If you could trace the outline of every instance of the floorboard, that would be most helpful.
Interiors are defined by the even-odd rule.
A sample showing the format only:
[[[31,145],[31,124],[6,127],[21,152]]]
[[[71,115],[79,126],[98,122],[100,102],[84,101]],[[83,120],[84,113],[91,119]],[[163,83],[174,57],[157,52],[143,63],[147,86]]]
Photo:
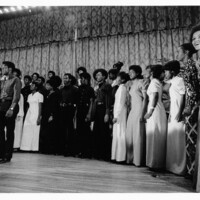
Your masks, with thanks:
[[[156,174],[145,167],[140,168],[129,165],[123,165],[107,162],[89,159],[83,159],[70,157],[25,153],[14,153],[13,159],[10,163],[2,164],[0,166],[0,192],[3,193],[148,193],[171,193],[194,192],[191,181],[179,176],[169,173],[158,173]]]

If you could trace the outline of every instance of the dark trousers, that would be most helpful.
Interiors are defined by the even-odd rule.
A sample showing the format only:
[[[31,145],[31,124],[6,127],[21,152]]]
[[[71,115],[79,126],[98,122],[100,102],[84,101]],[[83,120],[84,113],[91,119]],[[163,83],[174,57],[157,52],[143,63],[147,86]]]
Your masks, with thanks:
[[[90,122],[86,122],[85,120],[89,109],[89,106],[79,106],[77,110],[77,134],[78,138],[77,145],[76,143],[79,153],[81,153],[86,156],[90,156],[91,154],[91,135]]]
[[[105,113],[106,109],[105,109],[104,105],[100,105],[96,107],[96,109],[94,122],[93,137],[93,147],[94,157],[98,159],[110,160],[111,156],[111,137],[109,129],[109,123],[105,123],[104,120]]]
[[[185,122],[186,126],[185,131],[186,129],[186,162],[187,172],[186,170],[187,175],[192,177],[194,173],[196,163],[195,160],[196,153],[197,137],[199,133],[198,132],[198,115],[199,109],[196,109],[193,113],[193,114],[187,117],[186,116]]]
[[[58,140],[57,135],[58,137],[59,131],[57,130],[59,126],[58,119],[56,118],[54,119],[50,122],[48,122],[48,118],[44,120],[43,120],[41,125],[40,134],[40,148],[39,148],[41,153],[48,154],[56,154],[58,153],[57,150],[59,147],[57,140]]]
[[[73,106],[67,106],[65,107],[61,107],[60,110],[60,133],[59,137],[60,145],[59,152],[62,154],[67,155],[71,155],[75,153],[75,147],[74,149],[75,139],[74,123],[75,107]]]
[[[19,110],[18,104],[13,111],[13,116],[8,118],[8,117],[5,116],[7,111],[9,108],[11,104],[11,102],[7,101],[9,102],[0,103],[0,158],[12,159],[14,139],[15,119]],[[6,127],[6,131],[5,133],[5,129]]]

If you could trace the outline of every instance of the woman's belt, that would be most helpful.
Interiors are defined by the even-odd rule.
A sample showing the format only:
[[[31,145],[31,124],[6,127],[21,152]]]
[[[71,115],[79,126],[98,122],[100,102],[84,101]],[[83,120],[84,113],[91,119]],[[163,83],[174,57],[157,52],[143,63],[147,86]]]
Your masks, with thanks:
[[[100,105],[104,105],[106,103],[102,102],[98,102],[95,104]]]
[[[76,107],[76,104],[68,103],[60,103],[60,106],[63,107],[67,107],[71,106]]]

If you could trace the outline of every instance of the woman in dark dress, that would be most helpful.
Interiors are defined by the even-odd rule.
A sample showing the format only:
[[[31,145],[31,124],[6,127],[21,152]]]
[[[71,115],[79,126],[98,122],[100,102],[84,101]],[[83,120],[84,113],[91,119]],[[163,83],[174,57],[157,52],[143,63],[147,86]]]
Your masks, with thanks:
[[[90,85],[91,75],[85,72],[81,74],[80,73],[80,78],[81,84],[78,89],[78,94],[77,113],[76,117],[77,123],[78,145],[78,148],[79,152],[78,156],[82,158],[85,157],[91,157],[91,138],[92,136],[90,127],[91,123],[91,113],[92,105],[94,98],[94,90]]]
[[[111,160],[111,137],[109,129],[109,120],[111,95],[112,89],[111,85],[106,82],[108,75],[107,71],[104,69],[96,69],[93,74],[93,76],[98,85],[95,89],[95,98],[94,103],[96,110],[95,108],[94,116],[93,137],[94,141],[93,142],[93,149],[94,157],[97,159],[104,160],[108,161]]]
[[[197,131],[197,139],[195,155],[196,156],[195,161],[195,167],[193,179],[193,187],[196,188],[197,192],[199,192],[200,190],[200,152],[199,154],[200,148],[200,133],[199,135],[200,129],[200,112],[198,112],[198,116]],[[190,41],[194,47],[197,52],[197,55],[195,63],[198,73],[198,82],[200,79],[200,24],[199,24],[192,28],[190,36]],[[195,107],[198,107],[199,109],[200,101],[199,96],[198,99],[197,103]]]
[[[196,106],[199,98],[199,89],[198,74],[197,69],[195,65],[195,63],[192,58],[192,55],[197,52],[196,51],[192,44],[188,43],[184,43],[186,44],[182,44],[179,48],[178,55],[178,59],[181,65],[182,70],[179,74],[179,76],[183,78],[186,89],[185,102],[185,107],[183,113],[185,117],[185,121],[186,143],[186,162],[187,168],[185,177],[188,178],[192,179],[194,173],[195,165],[195,161],[196,147],[198,131],[197,132],[198,112],[198,107]]]
[[[57,87],[57,83],[55,79],[52,78],[46,82],[46,88],[49,92],[49,93],[44,103],[43,109],[43,113],[41,125],[40,149],[41,153],[50,154],[56,154],[57,152],[57,136],[59,120],[59,108],[60,96],[56,89]]]

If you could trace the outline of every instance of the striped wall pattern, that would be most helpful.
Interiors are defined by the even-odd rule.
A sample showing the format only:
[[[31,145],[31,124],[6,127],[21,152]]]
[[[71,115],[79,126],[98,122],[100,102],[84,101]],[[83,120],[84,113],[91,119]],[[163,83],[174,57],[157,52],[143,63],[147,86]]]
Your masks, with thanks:
[[[101,67],[107,69],[111,68],[114,63],[120,61],[124,62],[124,71],[132,64],[140,64],[143,69],[146,65],[160,62],[163,63],[168,60],[175,59],[177,55],[177,49],[180,44],[188,41],[191,27],[199,22],[200,16],[200,7],[139,7],[135,6],[123,7],[107,7],[109,6],[99,7],[84,6],[82,7],[63,7],[29,16],[25,16],[7,20],[0,21],[0,63],[5,60],[13,61],[17,67],[23,71],[23,75],[30,74],[37,72],[45,76],[49,70],[53,70],[60,75],[66,72],[74,73],[79,66],[85,66],[91,74],[97,68]]]

